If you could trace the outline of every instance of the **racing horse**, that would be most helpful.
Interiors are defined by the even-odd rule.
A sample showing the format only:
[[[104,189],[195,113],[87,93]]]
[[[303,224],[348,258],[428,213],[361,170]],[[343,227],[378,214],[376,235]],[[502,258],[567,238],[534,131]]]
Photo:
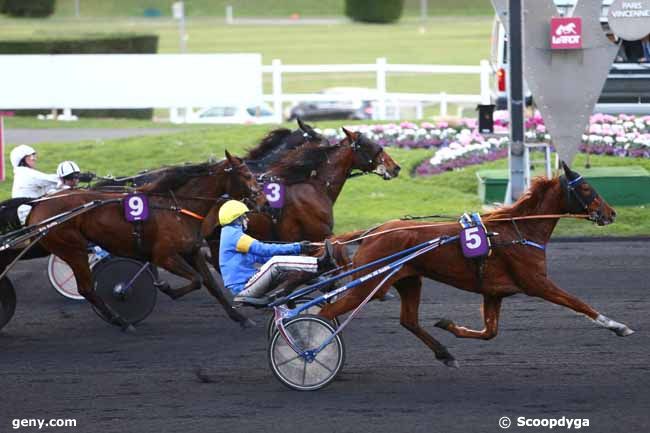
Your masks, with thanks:
[[[559,219],[569,213],[585,218],[601,226],[614,222],[616,213],[585,179],[562,162],[564,175],[550,179],[538,178],[524,195],[511,206],[503,207],[482,216],[483,222],[492,238],[492,254],[480,262],[465,258],[459,242],[450,242],[407,263],[374,294],[375,298],[380,297],[393,285],[399,293],[401,300],[400,324],[421,339],[434,353],[436,357],[448,366],[457,367],[457,362],[444,346],[420,326],[418,315],[423,276],[483,296],[482,308],[484,329],[475,330],[460,326],[447,319],[442,319],[434,325],[460,338],[492,339],[497,335],[500,310],[502,299],[520,293],[540,298],[583,314],[599,325],[611,330],[621,337],[634,333],[629,327],[606,317],[581,300],[558,287],[547,275],[545,247]],[[355,267],[433,239],[458,235],[459,227],[456,223],[415,223],[411,221],[390,221],[365,234],[353,259]],[[377,282],[369,281],[355,288],[336,302],[326,305],[319,314],[330,320],[359,306],[371,293]],[[336,237],[335,243],[343,244],[357,238],[362,231]]]
[[[88,242],[96,244],[115,255],[148,261],[190,281],[188,285],[173,290],[167,284],[158,288],[174,299],[199,288],[204,284],[210,292],[222,304],[230,318],[244,325],[249,324],[249,320],[233,309],[210,275],[207,265],[200,251],[202,217],[215,205],[215,200],[224,195],[238,199],[261,198],[256,179],[242,160],[232,156],[226,150],[226,160],[219,162],[180,166],[168,169],[167,173],[156,181],[136,190],[148,196],[149,208],[149,218],[138,227],[124,219],[122,200],[123,194],[80,190],[59,192],[57,199],[39,202],[30,213],[27,223],[33,225],[93,200],[110,201],[105,205],[92,209],[53,229],[40,241],[44,248],[64,260],[73,270],[79,291],[110,322],[128,329],[131,325],[110,309],[94,291],[86,250]]]
[[[324,144],[322,137],[314,131],[306,143],[288,152],[275,163],[270,164],[264,176],[285,184],[286,190],[285,201],[279,217],[275,218],[267,212],[253,212],[249,214],[248,234],[262,240],[291,242],[304,240],[321,241],[332,235],[334,222],[333,207],[347,180],[355,175],[353,171],[358,170],[362,173],[375,173],[387,181],[399,175],[400,167],[384,150],[381,146],[361,133],[342,128],[345,136],[340,142],[332,145]],[[217,224],[217,209],[212,210],[210,230],[215,230],[210,239],[213,261],[217,268],[219,231]]]

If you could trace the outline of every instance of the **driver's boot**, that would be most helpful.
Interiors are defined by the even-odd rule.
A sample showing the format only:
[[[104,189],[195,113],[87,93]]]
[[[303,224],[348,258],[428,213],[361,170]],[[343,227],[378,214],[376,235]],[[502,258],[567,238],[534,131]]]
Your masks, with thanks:
[[[324,240],[324,251],[322,255],[317,258],[318,273],[326,272],[333,269],[337,267],[338,265],[334,257],[333,247],[329,239]]]

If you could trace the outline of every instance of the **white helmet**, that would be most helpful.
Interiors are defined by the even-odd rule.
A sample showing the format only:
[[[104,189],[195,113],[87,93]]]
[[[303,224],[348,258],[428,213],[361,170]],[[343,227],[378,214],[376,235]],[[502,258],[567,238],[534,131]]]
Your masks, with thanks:
[[[59,164],[56,171],[58,178],[64,178],[74,173],[79,173],[80,169],[76,163],[72,161],[64,161]]]
[[[11,150],[10,155],[10,160],[14,168],[19,166],[20,163],[23,159],[25,157],[36,153],[35,149],[27,145],[20,145]]]

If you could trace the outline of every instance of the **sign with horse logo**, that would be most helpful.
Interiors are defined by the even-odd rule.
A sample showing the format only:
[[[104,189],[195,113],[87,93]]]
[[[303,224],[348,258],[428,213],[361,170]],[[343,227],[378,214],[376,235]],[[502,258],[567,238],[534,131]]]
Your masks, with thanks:
[[[282,208],[285,202],[286,188],[284,184],[276,182],[269,182],[264,184],[264,193],[269,204],[271,208]]]
[[[553,17],[551,20],[551,49],[582,49],[582,22],[580,17],[571,17],[565,18]]]
[[[149,215],[148,204],[147,196],[142,194],[129,194],[124,199],[124,212],[126,220],[130,222],[141,221],[147,220]]]

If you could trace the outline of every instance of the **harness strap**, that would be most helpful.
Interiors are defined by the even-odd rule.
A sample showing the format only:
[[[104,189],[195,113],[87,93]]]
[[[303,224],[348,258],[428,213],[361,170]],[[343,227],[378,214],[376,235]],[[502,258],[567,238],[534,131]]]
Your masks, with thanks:
[[[188,210],[183,208],[179,208],[178,211],[183,214],[187,215],[194,218],[198,220],[203,220],[206,218],[205,217]]]
[[[525,239],[521,239],[520,243],[523,245],[526,245],[534,247],[543,250],[541,251],[545,251],[546,247],[545,245],[541,244]]]

